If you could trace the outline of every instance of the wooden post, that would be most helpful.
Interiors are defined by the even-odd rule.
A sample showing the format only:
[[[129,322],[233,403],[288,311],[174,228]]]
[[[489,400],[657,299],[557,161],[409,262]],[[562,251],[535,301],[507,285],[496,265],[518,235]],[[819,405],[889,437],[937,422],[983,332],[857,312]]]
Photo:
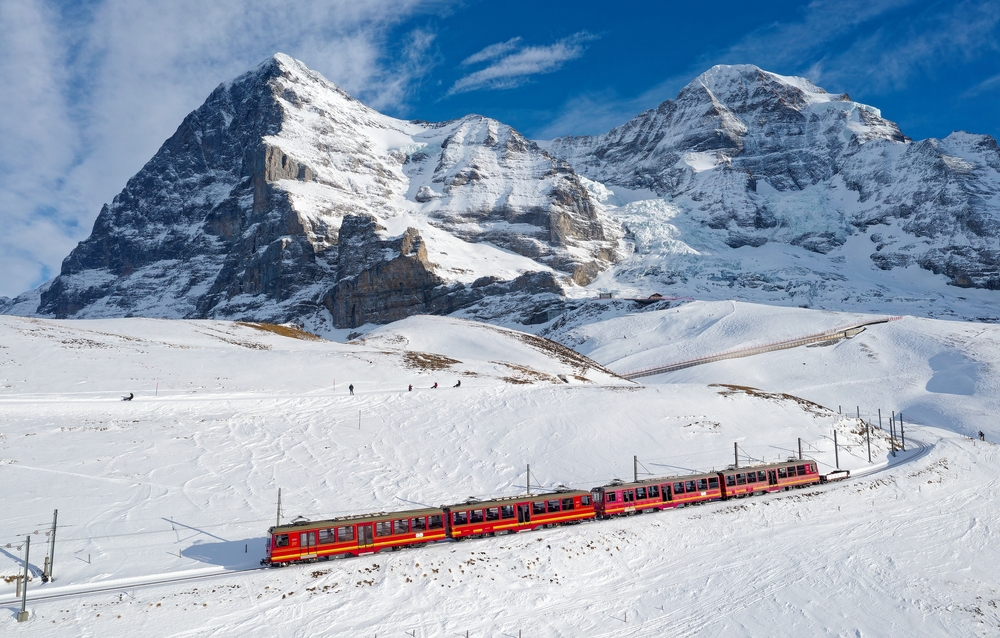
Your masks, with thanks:
[[[870,464],[871,462],[871,449],[870,432],[870,428],[869,428],[866,423],[866,431],[868,451],[868,458]]]
[[[839,470],[839,451],[837,437],[837,432],[835,428],[833,432],[833,436],[835,447],[835,465],[837,470]]]
[[[901,412],[900,417],[900,429],[901,443],[902,451],[905,451],[905,436],[903,424],[903,416]]]

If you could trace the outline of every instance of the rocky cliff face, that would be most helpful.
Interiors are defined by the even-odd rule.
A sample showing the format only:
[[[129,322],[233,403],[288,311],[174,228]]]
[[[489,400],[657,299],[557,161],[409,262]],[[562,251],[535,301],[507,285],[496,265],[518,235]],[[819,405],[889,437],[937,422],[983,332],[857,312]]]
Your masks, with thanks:
[[[367,108],[300,63],[280,54],[241,77],[216,89],[100,214],[92,232],[65,260],[60,275],[43,288],[37,313],[59,317],[123,316],[223,317],[342,326],[391,321],[416,312],[446,312],[471,296],[458,294],[486,275],[511,283],[526,272],[550,272],[561,286],[584,285],[618,258],[619,230],[605,219],[573,170],[509,127],[478,115],[442,124],[398,121]],[[477,253],[476,260],[455,260],[461,252]],[[344,217],[355,221],[342,230]]]

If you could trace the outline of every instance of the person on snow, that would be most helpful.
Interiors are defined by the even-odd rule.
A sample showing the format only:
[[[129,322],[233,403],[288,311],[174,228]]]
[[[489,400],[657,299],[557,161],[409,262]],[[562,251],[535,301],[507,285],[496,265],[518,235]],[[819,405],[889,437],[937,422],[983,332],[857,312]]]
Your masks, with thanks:
[[[349,391],[351,396],[355,395],[354,394],[354,388],[353,384],[350,384],[349,387]]]
[[[413,387],[411,383],[409,386],[408,384],[408,391],[412,391]]]
[[[452,387],[457,388],[461,386],[461,382],[459,379],[456,384]]]
[[[979,431],[978,434],[979,434],[979,438],[981,441],[985,441],[984,431]]]
[[[134,398],[134,394],[130,392],[128,396],[126,397],[123,396],[122,399],[124,401],[130,401]]]
[[[438,384],[436,381],[432,387],[432,389],[434,389],[438,388]]]

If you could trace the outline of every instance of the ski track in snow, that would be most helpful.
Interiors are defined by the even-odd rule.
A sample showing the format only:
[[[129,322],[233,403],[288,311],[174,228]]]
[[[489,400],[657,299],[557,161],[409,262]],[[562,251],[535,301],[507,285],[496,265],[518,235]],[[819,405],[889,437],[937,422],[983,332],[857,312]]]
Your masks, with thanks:
[[[14,622],[13,584],[0,583],[0,625],[9,635],[62,636],[404,635],[431,636],[529,636],[994,635],[1000,625],[997,604],[997,447],[967,438],[979,428],[996,441],[1000,430],[983,417],[995,411],[1000,334],[993,326],[906,318],[830,346],[796,348],[652,377],[641,387],[552,358],[503,333],[447,318],[419,317],[384,327],[353,344],[298,341],[222,322],[126,320],[46,321],[1,317],[0,327],[0,480],[4,486],[0,577],[22,571],[17,546],[32,531],[31,572],[39,573],[52,509],[60,509],[54,583],[30,582],[31,597],[112,586],[113,591],[29,602],[30,622]],[[857,470],[856,477],[833,485],[594,523],[279,569],[255,570],[267,528],[274,523],[276,490],[283,487],[284,521],[457,502],[467,497],[524,492],[524,465],[531,462],[533,479],[549,489],[562,482],[584,489],[630,475],[632,454],[657,476],[679,473],[675,468],[719,469],[732,461],[733,440],[747,456],[772,460],[792,454],[799,436],[824,473],[833,467],[832,428],[839,429],[841,466]],[[601,363],[714,352],[828,329],[852,321],[857,315],[719,302],[623,316],[566,329],[579,350]],[[876,407],[913,414],[921,425],[905,424],[911,459],[869,475],[865,443],[854,420],[835,413],[838,407],[876,422]],[[400,343],[460,361],[443,370],[407,368]],[[803,397],[824,407],[712,385],[726,383]],[[872,434],[873,467],[890,461],[884,431]],[[508,383],[513,368],[497,362],[529,367],[531,383]],[[198,580],[140,586],[145,580],[204,575]],[[558,383],[556,374],[579,374],[594,382]],[[966,386],[948,382],[952,373],[972,380],[972,394]],[[131,404],[117,397],[135,391]]]

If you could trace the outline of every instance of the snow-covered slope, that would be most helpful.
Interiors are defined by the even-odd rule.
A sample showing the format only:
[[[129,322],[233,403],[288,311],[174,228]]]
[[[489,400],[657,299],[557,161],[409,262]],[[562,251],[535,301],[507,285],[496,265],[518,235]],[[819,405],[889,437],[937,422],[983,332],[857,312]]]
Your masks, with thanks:
[[[0,321],[0,480],[4,486],[0,576],[14,576],[23,534],[32,534],[30,621],[18,625],[11,612],[0,616],[2,631],[13,636],[374,635],[646,636],[851,634],[990,635],[1000,627],[991,571],[998,558],[997,448],[960,435],[981,429],[995,441],[1000,333],[991,326],[906,318],[827,347],[802,348],[694,368],[638,386],[581,366],[517,333],[441,317],[415,317],[369,333],[363,342],[335,343],[228,322],[133,319],[64,321],[3,317]],[[794,454],[799,438],[824,473],[833,467],[832,429],[839,431],[841,465],[856,472],[899,464],[839,485],[629,518],[264,572],[236,572],[256,564],[282,488],[283,520],[435,505],[476,496],[523,493],[525,464],[540,487],[588,487],[631,475],[636,454],[642,471],[665,475],[730,464],[735,440],[744,463]],[[615,367],[645,356],[672,357],[776,339],[852,322],[857,316],[745,304],[694,303],[672,311],[614,317],[566,332],[600,363]],[[856,420],[837,414],[837,405],[877,421],[876,410],[904,412],[909,453],[890,458],[884,432],[874,432],[871,464]],[[54,583],[39,584],[46,523],[60,509]],[[206,580],[141,587],[148,580],[215,574]],[[32,597],[97,587],[111,590],[44,601]],[[7,583],[0,599],[13,610],[13,583]]]

